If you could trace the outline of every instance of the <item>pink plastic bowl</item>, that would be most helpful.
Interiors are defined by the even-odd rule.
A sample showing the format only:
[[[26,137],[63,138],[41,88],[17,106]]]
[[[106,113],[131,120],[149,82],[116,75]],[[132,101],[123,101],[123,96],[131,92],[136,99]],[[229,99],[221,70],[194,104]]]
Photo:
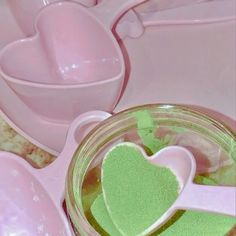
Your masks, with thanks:
[[[97,7],[90,8],[86,8],[77,3],[69,2],[62,2],[49,5],[41,10],[36,20],[35,26],[37,33],[32,37],[14,42],[4,48],[0,55],[0,74],[20,98],[36,113],[49,119],[53,119],[67,121],[73,120],[77,115],[89,110],[98,109],[110,112],[115,106],[119,98],[121,91],[125,74],[124,59],[118,44],[111,31],[116,19],[125,11],[131,7],[143,1],[142,0],[125,1],[121,0],[112,3],[105,1]],[[108,24],[104,26],[101,22],[107,20]],[[115,11],[119,5],[119,11]],[[107,12],[114,13],[109,15]],[[103,14],[103,9],[106,14]]]

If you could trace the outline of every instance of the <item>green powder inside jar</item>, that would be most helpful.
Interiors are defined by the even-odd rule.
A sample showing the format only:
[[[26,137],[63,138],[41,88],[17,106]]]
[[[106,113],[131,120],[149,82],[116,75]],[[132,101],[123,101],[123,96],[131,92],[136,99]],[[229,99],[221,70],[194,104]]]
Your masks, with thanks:
[[[156,138],[155,133],[157,126],[154,121],[149,112],[145,110],[141,110],[143,111],[138,111],[133,113],[134,118],[135,117],[137,124],[137,132],[144,146],[149,152],[149,154],[152,154],[167,146],[169,142],[170,141],[168,136],[166,136],[163,138]]]
[[[168,169],[151,164],[144,158],[142,153],[135,146],[130,143],[121,143],[111,149],[103,160],[102,171],[102,179],[101,179],[103,194],[96,200],[91,208],[93,215],[99,224],[112,235],[114,234],[114,230],[111,232],[106,226],[110,225],[110,220],[108,216],[104,216],[107,211],[112,221],[121,234],[129,236],[135,236],[142,232],[164,214],[169,207],[174,203],[178,195],[178,183],[174,174]]]
[[[164,226],[152,235],[153,236],[161,235],[162,236],[174,236],[172,235],[181,236],[225,236],[229,231],[236,223],[236,218],[232,217],[228,217],[223,215],[218,214],[214,214],[202,212],[192,211],[179,211],[177,214],[177,219],[173,218]]]

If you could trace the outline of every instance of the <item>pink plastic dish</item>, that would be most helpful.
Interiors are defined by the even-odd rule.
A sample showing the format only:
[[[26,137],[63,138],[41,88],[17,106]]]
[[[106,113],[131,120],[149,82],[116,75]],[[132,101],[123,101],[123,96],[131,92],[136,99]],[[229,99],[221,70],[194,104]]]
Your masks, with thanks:
[[[98,109],[111,112],[114,108],[120,96],[125,74],[125,70],[124,59],[119,46],[111,31],[111,29],[119,17],[127,10],[146,0],[134,0],[126,1],[122,0],[113,2],[107,0],[95,7],[90,8],[86,8],[74,2],[62,2],[51,4],[41,10],[36,20],[35,25],[37,32],[33,37],[11,43],[2,50],[0,56],[0,75],[5,79],[9,86],[30,109],[49,120],[57,120],[67,122],[72,121],[77,115],[90,110]]]
[[[7,0],[9,6],[15,18],[17,23],[25,34],[25,35],[29,36],[34,34],[35,30],[33,25],[34,19],[39,11],[41,9],[49,4],[60,1],[58,0],[46,0],[48,1],[42,0]],[[89,7],[95,5],[96,1],[97,0],[76,0],[77,2]]]

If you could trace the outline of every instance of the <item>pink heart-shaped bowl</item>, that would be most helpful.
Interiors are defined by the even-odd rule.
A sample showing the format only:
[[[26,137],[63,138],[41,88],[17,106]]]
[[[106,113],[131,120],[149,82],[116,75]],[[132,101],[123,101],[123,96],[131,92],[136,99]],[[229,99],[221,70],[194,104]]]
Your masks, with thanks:
[[[49,119],[68,121],[72,121],[77,115],[89,110],[98,109],[106,111],[112,111],[118,101],[121,91],[125,75],[125,69],[123,56],[118,44],[111,31],[111,29],[120,15],[134,6],[145,0],[131,0],[129,1],[121,0],[113,2],[105,0],[98,6],[86,8],[79,4],[71,2],[62,2],[51,4],[41,10],[36,19],[35,27],[37,33],[32,37],[17,41],[10,44],[5,47],[0,54],[0,74],[6,81],[11,89],[36,113]]]

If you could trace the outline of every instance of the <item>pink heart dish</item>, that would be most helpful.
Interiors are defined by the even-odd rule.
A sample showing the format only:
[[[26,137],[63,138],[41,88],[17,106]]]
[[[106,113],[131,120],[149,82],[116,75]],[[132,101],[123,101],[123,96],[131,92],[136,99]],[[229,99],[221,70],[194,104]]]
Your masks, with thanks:
[[[74,119],[77,115],[90,110],[98,109],[110,112],[113,110],[120,96],[125,74],[125,68],[123,55],[117,42],[111,31],[112,28],[117,19],[127,10],[146,0],[133,0],[127,1],[123,0],[112,2],[107,0],[94,7],[86,8],[78,3],[70,2],[62,2],[51,4],[41,10],[36,19],[35,26],[37,33],[32,37],[17,41],[10,44],[3,49],[0,56],[0,74],[23,102],[39,115],[49,120],[58,120],[64,122],[69,122]]]

